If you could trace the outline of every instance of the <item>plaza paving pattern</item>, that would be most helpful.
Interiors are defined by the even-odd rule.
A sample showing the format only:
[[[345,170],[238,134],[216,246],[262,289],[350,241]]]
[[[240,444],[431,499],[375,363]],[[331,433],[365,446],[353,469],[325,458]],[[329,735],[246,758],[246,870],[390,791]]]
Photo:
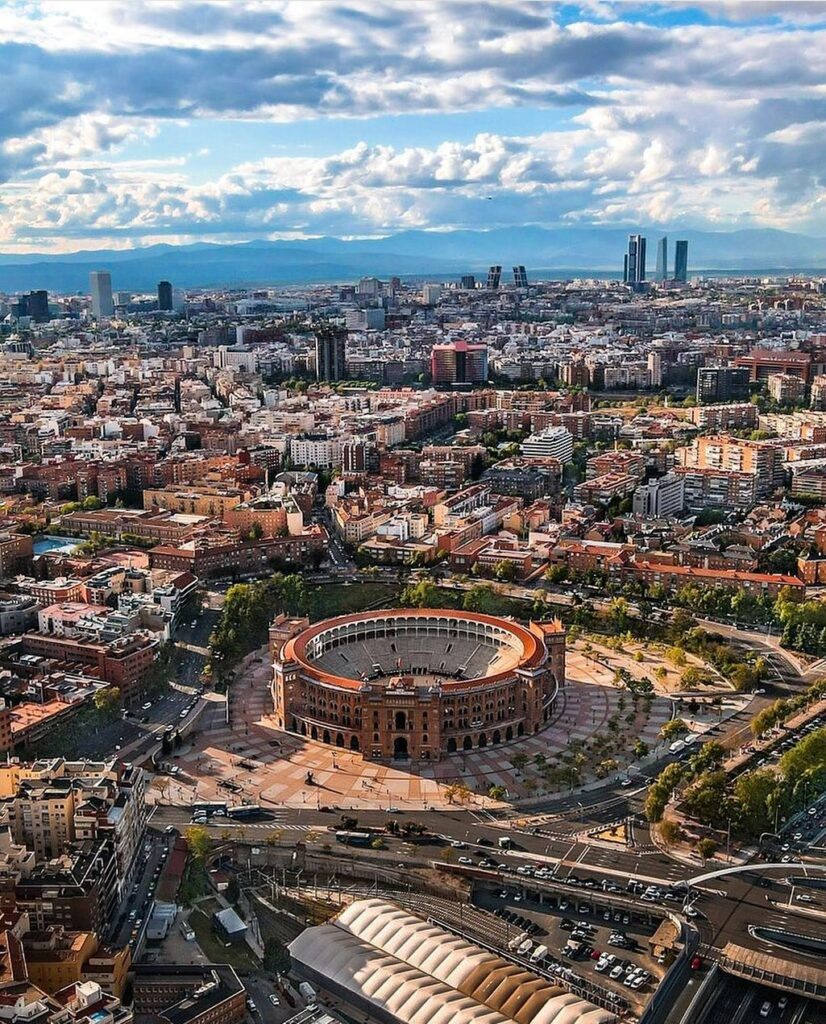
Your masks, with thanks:
[[[184,749],[177,760],[182,772],[162,790],[152,787],[158,802],[186,805],[196,800],[225,800],[230,804],[258,803],[265,809],[334,807],[344,809],[396,807],[402,810],[456,806],[456,797],[448,788],[458,783],[473,791],[467,805],[481,808],[495,805],[485,794],[493,784],[507,789],[507,803],[541,793],[527,781],[533,777],[530,767],[519,774],[510,763],[518,751],[531,759],[539,753],[549,760],[566,749],[570,738],[585,740],[595,733],[605,733],[605,722],[618,710],[620,691],[584,678],[569,678],[557,702],[553,719],[540,734],[470,753],[451,755],[438,762],[376,763],[352,753],[277,730],[270,716],[272,705],[269,689],[270,667],[267,662],[253,661],[232,689],[229,726],[214,714],[189,748]],[[629,745],[639,738],[654,746],[661,726],[672,714],[668,700],[654,699],[649,716],[641,712],[624,734]],[[632,708],[628,697],[620,719]],[[307,784],[308,771],[313,773],[314,784]]]

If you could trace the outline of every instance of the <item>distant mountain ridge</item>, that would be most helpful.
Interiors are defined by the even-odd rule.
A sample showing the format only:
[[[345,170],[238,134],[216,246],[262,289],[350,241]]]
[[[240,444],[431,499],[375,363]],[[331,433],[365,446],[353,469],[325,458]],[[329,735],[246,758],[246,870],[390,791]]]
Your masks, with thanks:
[[[41,288],[57,293],[88,292],[90,270],[112,269],[113,288],[136,291],[154,290],[159,280],[166,279],[183,288],[351,281],[363,275],[454,277],[462,273],[484,273],[490,263],[502,264],[506,281],[513,263],[541,269],[549,277],[555,268],[579,275],[618,276],[629,233],[627,228],[575,227],[548,229],[530,226],[479,231],[407,231],[379,238],[348,240],[330,237],[282,241],[259,240],[234,244],[200,242],[181,246],[162,244],[123,250],[106,249],[59,254],[0,254],[0,291],[13,292]],[[689,241],[689,270],[756,271],[826,271],[826,239],[768,228],[721,232],[642,227],[637,230],[649,238],[648,273],[653,273],[655,241],[665,233],[669,238],[669,265],[673,265],[673,243],[678,237]]]

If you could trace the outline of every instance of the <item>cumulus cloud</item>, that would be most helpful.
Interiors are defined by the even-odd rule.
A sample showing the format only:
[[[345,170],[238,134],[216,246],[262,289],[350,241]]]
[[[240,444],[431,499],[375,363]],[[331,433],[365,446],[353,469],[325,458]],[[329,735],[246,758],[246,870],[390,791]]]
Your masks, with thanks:
[[[546,2],[515,6],[491,2],[349,3],[166,2],[142,3],[20,0],[0,9],[0,168],[6,183],[0,210],[0,239],[7,245],[97,237],[128,238],[377,233],[403,228],[581,221],[608,222],[767,223],[825,231],[821,131],[826,119],[826,4],[688,4],[678,25],[664,16],[675,5],[585,3],[577,13]],[[221,122],[360,119],[430,112],[433,138],[426,145],[354,145],[311,157],[242,154],[231,172],[195,182],[187,154],[153,155],[151,141],[161,125],[210,118],[221,150]],[[483,126],[488,110],[518,107],[556,110],[557,131],[519,136],[481,130],[471,141],[450,136],[445,115],[463,111]],[[144,161],[120,153],[138,140],[149,140]]]

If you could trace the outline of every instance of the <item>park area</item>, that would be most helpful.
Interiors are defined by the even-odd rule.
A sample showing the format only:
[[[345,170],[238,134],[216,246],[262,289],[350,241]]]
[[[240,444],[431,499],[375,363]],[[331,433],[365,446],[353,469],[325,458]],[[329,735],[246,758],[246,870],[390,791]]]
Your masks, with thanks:
[[[600,634],[581,633],[568,644],[567,662],[569,679],[604,686],[612,686],[641,694],[650,693],[667,696],[688,692],[705,695],[731,691],[732,687],[710,663],[680,647],[624,636],[611,637]]]

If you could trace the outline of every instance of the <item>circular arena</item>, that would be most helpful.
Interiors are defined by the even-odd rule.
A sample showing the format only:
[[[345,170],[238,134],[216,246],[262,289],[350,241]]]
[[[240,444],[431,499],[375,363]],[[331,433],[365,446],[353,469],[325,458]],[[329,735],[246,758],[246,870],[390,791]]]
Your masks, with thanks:
[[[273,668],[272,692],[277,726],[307,737],[364,754],[376,760],[436,760],[447,754],[488,747],[539,731],[549,717],[559,687],[564,684],[565,629],[558,620],[522,626],[513,621],[475,613],[420,609],[396,609],[341,616],[309,626],[306,620],[278,620],[269,631]]]

